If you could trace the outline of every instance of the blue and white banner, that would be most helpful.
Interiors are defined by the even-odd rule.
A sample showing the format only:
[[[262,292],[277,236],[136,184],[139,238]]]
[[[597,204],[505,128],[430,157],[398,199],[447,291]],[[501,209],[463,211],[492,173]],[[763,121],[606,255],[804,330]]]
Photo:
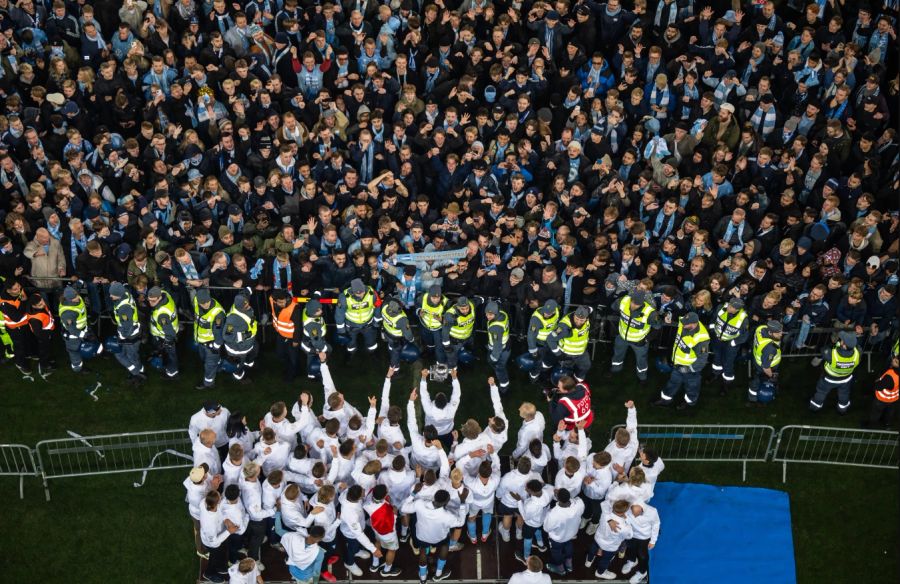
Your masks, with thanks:
[[[415,265],[422,262],[451,261],[455,261],[465,257],[467,252],[467,248],[461,248],[456,250],[452,250],[431,252],[424,252],[409,254],[397,254],[394,259],[394,263],[399,263],[409,265]]]

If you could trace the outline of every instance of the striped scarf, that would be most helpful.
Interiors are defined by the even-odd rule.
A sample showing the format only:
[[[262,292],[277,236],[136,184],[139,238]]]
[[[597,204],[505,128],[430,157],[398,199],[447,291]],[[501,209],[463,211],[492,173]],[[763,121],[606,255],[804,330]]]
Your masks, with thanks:
[[[725,80],[720,80],[714,91],[714,100],[717,106],[721,106],[725,102],[727,101],[728,97],[734,86],[734,84],[726,84]]]
[[[661,107],[663,111],[654,111],[654,117],[659,120],[663,120],[667,118],[667,110],[670,98],[668,86],[660,89],[654,83],[650,98],[651,104]]]
[[[684,83],[682,86],[683,95],[689,98],[689,103],[681,102],[681,112],[680,119],[685,120],[691,118],[692,104],[699,99],[699,88],[695,85],[691,87]]]
[[[764,138],[769,136],[775,128],[776,120],[776,114],[774,106],[767,111],[762,110],[759,106],[755,111],[750,120],[753,128]]]

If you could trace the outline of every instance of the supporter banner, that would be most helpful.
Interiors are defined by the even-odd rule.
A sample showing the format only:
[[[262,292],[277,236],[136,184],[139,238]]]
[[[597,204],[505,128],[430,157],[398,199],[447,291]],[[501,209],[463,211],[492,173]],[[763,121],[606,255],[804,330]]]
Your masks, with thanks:
[[[459,248],[461,249],[436,252],[425,252],[409,254],[398,254],[395,259],[396,263],[414,265],[420,262],[451,261],[458,260],[466,256],[467,248]]]

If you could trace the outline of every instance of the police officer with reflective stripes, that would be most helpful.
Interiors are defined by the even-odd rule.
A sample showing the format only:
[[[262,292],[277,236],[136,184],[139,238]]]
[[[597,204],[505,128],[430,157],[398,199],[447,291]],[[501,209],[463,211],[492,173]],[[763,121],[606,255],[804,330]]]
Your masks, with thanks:
[[[500,393],[506,393],[510,383],[507,365],[510,356],[509,339],[510,320],[508,314],[500,309],[497,302],[491,301],[486,303],[485,312],[487,323],[489,359],[494,371]]]
[[[850,406],[850,394],[852,386],[854,372],[860,361],[860,352],[857,346],[857,337],[853,331],[843,331],[838,335],[840,340],[832,347],[824,349],[822,356],[823,360],[823,372],[816,386],[816,391],[809,403],[809,411],[818,412],[824,407],[825,401],[832,390],[837,390],[838,395],[837,412],[842,415],[847,413]]]
[[[541,363],[553,361],[549,356],[550,350],[547,344],[548,337],[555,331],[560,318],[560,310],[556,300],[548,299],[543,306],[534,311],[530,320],[527,333],[527,342],[529,354],[535,357],[535,365],[529,373],[530,378],[534,381],[538,379],[543,368]]]
[[[630,295],[622,297],[618,305],[619,311],[618,333],[614,342],[614,350],[610,372],[615,373],[621,371],[629,348],[634,352],[636,363],[637,376],[640,381],[646,381],[648,372],[648,343],[647,338],[652,328],[660,327],[660,321],[658,313],[651,303],[647,293],[641,290],[635,290]]]
[[[476,315],[475,308],[482,303],[482,299],[477,297],[470,299],[465,296],[460,296],[454,304],[444,312],[442,334],[442,345],[446,355],[448,369],[453,370],[457,368],[459,350],[470,344],[475,324]]]
[[[389,352],[391,369],[395,372],[399,370],[402,352],[407,343],[411,343],[414,339],[407,315],[398,301],[391,299],[382,309],[382,336],[386,343]]]
[[[307,372],[308,378],[313,379],[317,377],[312,371],[313,364],[319,352],[330,353],[330,348],[326,341],[327,330],[322,305],[318,300],[313,299],[309,301],[304,309],[302,317],[303,339],[300,345],[307,354]]]
[[[363,283],[361,279],[357,278],[351,281],[350,288],[339,295],[337,308],[335,314],[335,321],[337,333],[347,335],[351,338],[346,350],[350,353],[354,353],[357,347],[357,336],[362,335],[367,353],[373,353],[377,348],[377,327],[381,320],[380,307],[376,307],[377,296],[373,289]]]
[[[739,298],[732,298],[727,303],[723,303],[716,313],[715,320],[712,326],[712,335],[711,350],[713,354],[712,359],[712,369],[714,376],[722,375],[722,384],[718,395],[725,395],[735,378],[735,361],[741,350],[742,345],[749,339],[749,319],[744,307],[744,301]]]
[[[146,380],[143,364],[140,359],[141,333],[141,326],[137,306],[133,298],[121,282],[113,282],[110,286],[109,292],[113,305],[113,314],[120,346],[120,351],[114,355],[120,364],[127,369],[130,375],[129,380],[135,384],[139,384]]]
[[[283,364],[283,379],[286,384],[295,380],[300,363],[300,344],[303,333],[302,328],[302,310],[298,309],[297,305],[289,292],[283,289],[274,289],[270,297],[270,306],[272,314],[272,322],[276,335],[275,341],[276,355]]]
[[[579,306],[574,313],[565,316],[558,322],[556,330],[548,338],[548,346],[551,352],[552,358],[564,365],[569,364],[574,370],[574,376],[577,382],[583,382],[591,366],[591,360],[587,351],[589,343],[590,325],[590,308],[583,306]],[[542,368],[547,369],[551,368],[553,364],[542,360]]]
[[[443,321],[444,313],[450,301],[442,293],[440,285],[434,285],[429,288],[428,293],[422,295],[417,312],[422,328],[422,339],[425,349],[434,351],[437,364],[447,365],[447,358],[443,342]]]
[[[256,335],[258,325],[252,308],[247,297],[243,294],[237,294],[234,299],[233,306],[226,316],[222,335],[227,357],[237,365],[233,374],[234,379],[245,385],[252,382],[246,375],[247,370],[254,366],[258,350]]]
[[[72,369],[76,374],[85,371],[81,349],[82,343],[89,339],[87,310],[84,301],[73,287],[65,287],[58,311],[64,344]],[[101,343],[98,348],[98,355],[103,347]]]
[[[194,340],[197,344],[200,357],[203,367],[203,380],[194,388],[200,390],[213,387],[220,363],[220,350],[223,343],[223,332],[225,321],[225,311],[219,302],[211,297],[209,290],[205,288],[201,288],[196,291],[193,303],[194,319]]]
[[[759,326],[754,333],[753,350],[753,373],[748,390],[748,401],[756,403],[758,391],[761,384],[768,381],[777,382],[778,367],[781,360],[781,353],[780,344],[783,333],[783,326],[779,321],[771,320],[764,325]]]
[[[179,327],[179,323],[176,305],[170,294],[158,287],[153,287],[148,292],[147,298],[151,309],[149,325],[151,336],[155,346],[155,350],[162,354],[165,364],[164,376],[170,379],[177,378],[179,371],[179,366],[177,352],[177,335]]]
[[[689,312],[680,319],[673,347],[672,359],[673,369],[669,381],[653,405],[666,407],[674,405],[676,395],[684,388],[684,401],[677,404],[676,409],[682,409],[696,406],[700,395],[702,371],[708,361],[710,337],[706,328],[699,320],[698,315],[694,312]]]
[[[18,280],[11,278],[5,281],[2,294],[0,294],[0,310],[3,314],[4,324],[12,344],[16,366],[24,379],[33,380],[29,359],[33,352],[34,339],[31,333],[27,313],[27,299],[22,286]]]

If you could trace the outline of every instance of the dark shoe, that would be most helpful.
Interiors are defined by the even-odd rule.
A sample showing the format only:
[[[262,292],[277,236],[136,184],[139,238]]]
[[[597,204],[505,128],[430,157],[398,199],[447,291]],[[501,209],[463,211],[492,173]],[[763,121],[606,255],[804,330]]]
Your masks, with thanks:
[[[432,578],[435,581],[441,581],[449,578],[451,574],[451,570],[447,568],[446,567],[440,575],[435,574]]]
[[[690,407],[686,402],[683,401],[678,403],[675,407],[675,409],[679,411],[683,411]]]
[[[668,400],[661,398],[651,401],[651,405],[658,407],[672,407],[674,400]]]

